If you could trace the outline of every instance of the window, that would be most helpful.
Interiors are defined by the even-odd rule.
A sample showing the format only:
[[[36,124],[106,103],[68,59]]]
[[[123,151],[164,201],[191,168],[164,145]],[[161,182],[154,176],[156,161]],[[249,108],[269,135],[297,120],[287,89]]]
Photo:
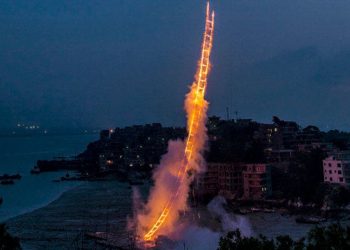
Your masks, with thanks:
[[[338,170],[338,174],[342,174],[342,171],[340,170]]]
[[[330,177],[330,181],[333,181],[332,177]]]
[[[344,182],[343,178],[341,176],[339,179],[340,182]]]
[[[327,180],[327,177],[324,177],[325,180]]]
[[[337,167],[339,167],[340,169],[341,165],[340,162],[339,164],[338,162]]]
[[[331,167],[331,163],[328,163],[328,166]]]
[[[333,171],[329,170],[329,174],[332,174],[332,172]]]

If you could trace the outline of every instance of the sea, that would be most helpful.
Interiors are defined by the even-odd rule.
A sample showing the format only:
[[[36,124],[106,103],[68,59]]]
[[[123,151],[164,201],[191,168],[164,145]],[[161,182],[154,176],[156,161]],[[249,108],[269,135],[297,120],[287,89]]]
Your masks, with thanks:
[[[83,151],[89,143],[98,139],[98,134],[53,135],[45,134],[47,135],[6,136],[0,136],[0,175],[7,174],[19,174],[23,177],[12,185],[0,185],[0,195],[3,199],[3,203],[0,206],[0,223],[5,221],[13,217],[30,212],[41,207],[45,206],[58,198],[63,193],[79,185],[79,182],[54,182],[52,181],[66,175],[65,171],[44,173],[33,175],[29,172],[36,164],[37,160],[53,159],[55,157],[62,157],[73,156]]]

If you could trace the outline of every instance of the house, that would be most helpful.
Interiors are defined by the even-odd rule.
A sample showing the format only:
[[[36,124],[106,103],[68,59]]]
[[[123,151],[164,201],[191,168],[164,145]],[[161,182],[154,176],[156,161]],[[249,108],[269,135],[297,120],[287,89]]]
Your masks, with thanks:
[[[350,184],[350,151],[335,151],[330,154],[327,158],[323,160],[323,166],[324,182],[349,186]]]
[[[258,200],[266,198],[272,194],[271,181],[271,166],[264,164],[246,164],[245,169],[243,172],[243,198],[245,199]]]

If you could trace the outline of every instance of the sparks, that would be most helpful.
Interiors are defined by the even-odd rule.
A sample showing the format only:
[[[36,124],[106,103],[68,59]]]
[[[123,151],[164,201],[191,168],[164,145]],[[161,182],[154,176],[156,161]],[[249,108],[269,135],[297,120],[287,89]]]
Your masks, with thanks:
[[[210,68],[210,55],[213,43],[214,21],[214,11],[210,12],[210,7],[208,1],[206,11],[206,15],[205,30],[203,38],[201,56],[197,70],[196,81],[192,84],[191,91],[188,96],[190,97],[189,104],[190,108],[188,112],[188,135],[186,141],[184,153],[184,159],[177,173],[177,189],[175,193],[173,193],[169,200],[165,203],[162,211],[158,218],[143,237],[144,241],[151,241],[155,239],[158,231],[165,222],[180,191],[180,185],[183,181],[187,173],[191,168],[194,153],[198,153],[202,148],[197,145],[196,137],[198,136],[199,127],[203,124],[203,118],[205,114],[203,114],[204,108],[207,104],[206,100],[204,98],[207,85],[207,78]]]

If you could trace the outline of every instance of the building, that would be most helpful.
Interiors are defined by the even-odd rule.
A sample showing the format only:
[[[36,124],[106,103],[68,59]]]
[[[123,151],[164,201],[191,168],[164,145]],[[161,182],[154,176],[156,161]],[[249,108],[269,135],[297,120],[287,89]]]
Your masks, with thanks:
[[[263,144],[264,148],[271,149],[275,149],[282,148],[283,141],[281,136],[279,136],[277,124],[267,124],[259,123],[257,130],[256,130],[254,135],[254,139],[259,141]]]
[[[217,195],[221,195],[228,199],[239,198],[242,196],[243,190],[243,183],[242,174],[245,167],[243,163],[207,163],[207,171],[197,179],[196,184],[197,194],[202,197],[206,197],[211,198]]]
[[[295,151],[291,149],[266,149],[264,150],[266,157],[266,158],[268,161],[269,162],[278,162],[276,163],[285,162],[290,162],[294,159],[295,155]]]
[[[271,195],[271,170],[270,166],[263,164],[226,163],[208,163],[207,172],[198,178],[197,177],[196,187],[198,196],[202,197],[211,198],[217,195],[221,195],[228,199],[236,199],[240,198],[249,199],[263,199]]]
[[[313,142],[309,144],[307,144],[299,143],[296,150],[299,152],[309,153],[314,150],[320,150],[324,152],[329,152],[335,149],[332,143],[320,142]]]
[[[116,168],[114,162],[114,161],[111,155],[101,154],[99,156],[98,165],[99,163],[99,168],[100,172],[105,172],[109,171],[117,169]]]
[[[271,166],[264,164],[247,164],[243,173],[243,198],[246,199],[258,200],[266,198],[272,194],[271,183]]]
[[[275,137],[279,137],[278,142],[282,142],[282,145],[278,144],[277,145],[273,145],[273,148],[280,149],[294,149],[297,143],[297,136],[300,131],[300,127],[296,122],[292,121],[286,121],[282,120],[277,117],[273,117],[273,120],[274,124],[277,128],[276,132]]]
[[[320,131],[317,127],[313,126],[310,125],[301,130],[297,135],[297,141],[296,150],[300,152],[305,152],[307,153],[313,151],[311,150],[319,149],[324,150],[327,145],[325,145],[322,141],[322,136]]]
[[[334,152],[330,154],[327,158],[323,160],[323,164],[324,182],[345,185],[350,186],[350,151],[340,151],[338,152]]]

